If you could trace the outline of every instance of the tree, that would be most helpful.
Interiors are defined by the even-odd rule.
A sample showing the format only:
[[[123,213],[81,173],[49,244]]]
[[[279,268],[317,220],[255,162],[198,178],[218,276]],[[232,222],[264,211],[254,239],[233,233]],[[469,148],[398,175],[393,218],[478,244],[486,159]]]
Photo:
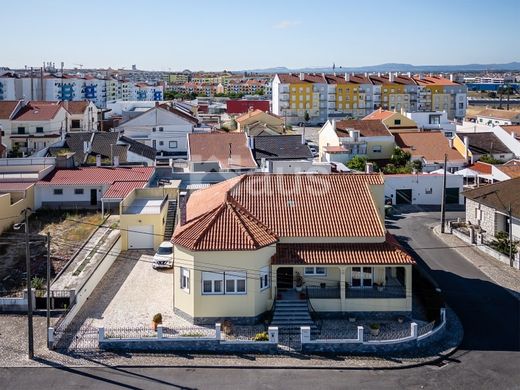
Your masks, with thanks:
[[[422,169],[423,165],[421,160],[415,160],[411,162],[412,169],[418,172],[422,172]]]
[[[366,157],[355,155],[352,159],[347,162],[347,168],[359,171],[364,171],[366,165],[367,159]]]
[[[503,161],[496,159],[492,156],[488,154],[484,155],[482,155],[479,159],[479,161],[490,164],[499,164],[503,163]]]
[[[305,111],[304,117],[304,121],[307,122],[310,120],[310,116],[308,112],[309,111]]]
[[[393,164],[397,167],[404,167],[409,162],[411,158],[411,154],[409,152],[405,151],[398,147],[396,147],[390,159],[392,164]]]
[[[265,93],[263,88],[261,88],[255,92],[255,95],[263,96]]]
[[[511,243],[508,233],[504,232],[505,231],[501,231],[495,234],[495,239],[489,244],[492,248],[501,253],[509,256],[509,254]],[[513,256],[518,252],[517,246],[519,243],[519,241],[513,240],[512,245],[512,254]]]

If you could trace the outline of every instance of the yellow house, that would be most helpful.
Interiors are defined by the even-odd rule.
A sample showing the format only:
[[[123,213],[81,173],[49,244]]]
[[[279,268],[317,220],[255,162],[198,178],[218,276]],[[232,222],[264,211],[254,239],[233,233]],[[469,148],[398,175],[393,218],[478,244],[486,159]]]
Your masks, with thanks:
[[[386,110],[379,108],[363,118],[363,120],[379,120],[383,122],[385,126],[389,129],[391,133],[397,133],[401,131],[419,131],[416,122],[407,117],[399,112]]]
[[[322,128],[319,133],[319,153],[321,161],[346,163],[355,156],[360,156],[365,157],[370,160],[387,159],[391,156],[395,147],[395,141],[393,135],[381,120],[370,120],[354,120],[328,121]]]
[[[235,119],[237,123],[237,131],[245,132],[248,126],[256,125],[260,123],[268,125],[269,127],[277,129],[282,133],[284,126],[284,120],[278,116],[256,109],[257,110],[250,111],[239,116]]]
[[[296,174],[251,174],[237,177],[193,193],[187,203],[185,211],[186,220],[177,227],[173,236],[175,273],[174,290],[174,309],[177,314],[195,323],[206,324],[227,319],[238,322],[251,323],[258,321],[279,300],[294,302],[295,293],[308,298],[316,311],[333,315],[348,312],[410,313],[412,306],[412,259],[386,231],[384,224],[383,177],[378,174],[345,175],[339,174],[300,175]]]
[[[162,242],[170,240],[172,234],[177,212],[178,187],[179,181],[163,187],[149,188],[136,188],[125,197],[120,203],[120,212],[121,250],[138,249],[157,249]],[[168,234],[168,226],[172,227]]]

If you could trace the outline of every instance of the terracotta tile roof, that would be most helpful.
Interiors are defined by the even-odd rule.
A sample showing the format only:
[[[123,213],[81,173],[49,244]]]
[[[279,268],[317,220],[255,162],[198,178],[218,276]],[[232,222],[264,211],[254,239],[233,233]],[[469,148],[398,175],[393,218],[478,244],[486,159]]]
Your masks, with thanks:
[[[483,174],[492,174],[492,167],[494,167],[490,164],[478,161],[477,162],[470,166],[468,167],[471,169],[475,171],[479,172]]]
[[[240,123],[244,122],[247,119],[258,116],[264,114],[268,115],[272,117],[280,120],[280,124],[283,124],[283,119],[277,115],[270,113],[264,111],[259,109],[255,109],[255,110],[248,112],[244,113],[241,115],[236,117],[235,120]]]
[[[221,250],[252,250],[276,243],[278,239],[276,235],[268,228],[241,207],[233,202],[228,202],[220,204],[220,206],[197,219],[176,229],[174,242],[192,250],[204,251]]]
[[[26,105],[17,112],[13,119],[15,121],[45,121],[52,120],[58,113],[62,108],[60,105],[54,104],[35,104],[31,102]]]
[[[102,196],[103,199],[123,199],[132,191],[137,188],[143,188],[147,185],[147,181],[117,181],[112,184]]]
[[[348,151],[345,147],[341,146],[326,146],[325,149],[326,152],[331,153],[337,153],[339,154],[343,153],[347,153]]]
[[[448,161],[461,161],[465,158],[455,149],[449,147],[449,140],[440,132],[403,132],[395,134],[396,144],[401,148],[411,153],[412,157],[422,157],[427,163],[440,162],[444,162],[444,154],[448,154]]]
[[[450,80],[446,78],[437,76],[424,76],[424,75],[421,77],[417,76],[413,76],[413,78],[416,82],[419,85],[426,86],[431,85],[452,86],[458,86],[462,85],[458,83]]]
[[[467,198],[495,209],[506,214],[508,213],[509,204],[511,204],[512,215],[517,218],[520,218],[520,202],[518,202],[518,194],[520,194],[520,178],[516,178],[488,185],[465,191],[462,194]]]
[[[509,161],[504,164],[496,166],[496,168],[511,178],[516,178],[520,177],[520,160],[514,159]]]
[[[349,135],[348,129],[352,129],[360,131],[360,136],[365,137],[392,136],[386,125],[379,120],[341,120],[336,122],[336,132],[339,137],[348,137]]]
[[[387,234],[387,241],[380,243],[315,243],[293,244],[277,244],[277,250],[271,261],[271,265],[324,265],[341,264],[364,265],[393,265],[416,264],[410,255],[396,243],[395,239]]]
[[[511,135],[515,134],[515,138],[520,140],[520,125],[504,125],[499,127],[503,128],[502,129]]]
[[[84,114],[90,103],[89,101],[71,101],[67,102],[61,102],[61,104],[71,115],[75,115]]]
[[[26,190],[31,187],[34,183],[32,182],[0,182],[0,192],[3,193],[13,191],[22,191]]]
[[[476,117],[487,117],[495,119],[499,119],[510,120],[517,118],[520,118],[520,111],[507,110],[491,109],[486,109],[477,113]]]
[[[193,162],[199,162],[218,161],[222,169],[250,169],[258,167],[248,146],[248,142],[246,134],[242,132],[226,133],[215,133],[192,133],[188,134],[189,159]],[[231,162],[229,157],[231,151]]]
[[[216,223],[215,219],[230,212],[228,208],[230,203],[234,211],[239,210],[257,225],[265,227],[277,237],[332,237],[340,239],[350,237],[385,237],[385,229],[370,190],[370,185],[383,185],[383,177],[378,174],[361,174],[357,175],[337,174],[315,174],[311,175],[283,174],[247,174],[195,192],[188,200],[186,214],[188,227],[177,227],[173,237],[173,242],[193,248],[195,244],[184,241],[183,231],[187,229],[194,234],[190,240],[196,240],[198,234],[202,234],[211,221],[211,226],[217,226],[220,230],[212,231],[211,240],[200,239],[197,245],[205,250],[223,250],[223,242],[229,242],[226,223]],[[244,230],[252,231],[244,221]],[[235,244],[239,246],[248,246],[242,241]]]
[[[382,109],[381,108],[379,109],[374,111],[363,118],[361,119],[364,120],[383,120],[389,118],[395,114],[396,114],[396,112]]]
[[[112,184],[117,181],[149,181],[153,175],[155,168],[151,167],[119,167],[115,168],[111,167],[84,167],[72,169],[56,169],[43,179],[37,182],[38,185],[73,185],[106,184]]]
[[[15,109],[16,109],[20,102],[20,101],[16,100],[14,101],[0,101],[0,120],[2,119],[6,120],[11,118],[14,113]]]

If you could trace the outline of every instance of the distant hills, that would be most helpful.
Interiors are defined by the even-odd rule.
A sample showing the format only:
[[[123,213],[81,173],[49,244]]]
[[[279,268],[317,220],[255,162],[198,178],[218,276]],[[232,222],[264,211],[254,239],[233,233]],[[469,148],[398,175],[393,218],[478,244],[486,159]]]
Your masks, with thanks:
[[[478,64],[456,65],[416,65],[400,63],[386,63],[378,65],[355,67],[348,67],[336,66],[334,70],[332,67],[311,67],[296,69],[290,69],[286,67],[277,67],[262,69],[256,69],[237,71],[236,72],[274,73],[304,72],[307,73],[330,73],[335,72],[339,73],[350,72],[390,72],[394,71],[403,72],[469,72],[473,71],[477,72],[486,71],[520,71],[520,62],[511,62],[502,64]]]

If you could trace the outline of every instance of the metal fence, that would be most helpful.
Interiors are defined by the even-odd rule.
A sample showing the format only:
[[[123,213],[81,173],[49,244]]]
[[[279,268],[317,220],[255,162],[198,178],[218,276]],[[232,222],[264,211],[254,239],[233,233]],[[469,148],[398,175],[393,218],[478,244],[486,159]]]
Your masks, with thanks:
[[[435,325],[435,321],[432,321],[432,322],[418,326],[418,336],[424,335],[425,334],[433,330]]]
[[[227,340],[230,341],[234,340],[251,341],[255,339],[260,339],[265,336],[263,334],[267,335],[267,329],[262,325],[256,325],[252,326],[233,326],[233,329],[227,330],[223,327],[221,336],[223,340]]]
[[[371,327],[364,327],[364,339],[367,341],[377,341],[398,340],[403,339],[411,336],[411,329],[409,324],[407,328],[397,329],[385,329],[383,324],[379,330],[379,334],[374,334],[370,328]]]
[[[150,338],[157,337],[157,332],[150,327],[109,327],[104,329],[104,337],[107,339],[127,339]]]
[[[308,286],[306,289],[309,298],[314,299],[340,299],[340,287],[328,287],[312,286]]]
[[[216,332],[215,328],[205,327],[187,326],[185,327],[163,327],[163,337],[166,338],[216,338]]]
[[[346,299],[367,298],[406,298],[406,291],[404,287],[400,286],[385,286],[381,288],[376,287],[368,288],[348,288],[346,291]]]

